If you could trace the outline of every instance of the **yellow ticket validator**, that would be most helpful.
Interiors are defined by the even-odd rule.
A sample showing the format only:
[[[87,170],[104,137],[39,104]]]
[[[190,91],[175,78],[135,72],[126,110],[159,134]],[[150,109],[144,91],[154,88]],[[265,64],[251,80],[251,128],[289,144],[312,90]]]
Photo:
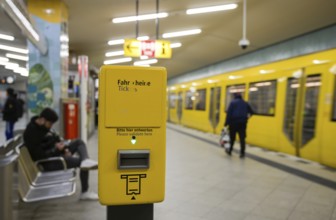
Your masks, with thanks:
[[[166,133],[166,88],[167,76],[166,69],[162,67],[105,66],[100,69],[99,82],[99,115],[98,134],[99,138],[98,171],[98,187],[100,203],[104,205],[124,205],[154,203],[164,201],[165,189]]]

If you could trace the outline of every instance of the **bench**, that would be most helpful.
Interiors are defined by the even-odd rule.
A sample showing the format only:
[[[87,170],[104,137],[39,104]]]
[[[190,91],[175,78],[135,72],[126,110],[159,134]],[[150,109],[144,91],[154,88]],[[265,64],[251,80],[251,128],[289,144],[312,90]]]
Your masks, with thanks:
[[[14,138],[9,139],[6,143],[0,146],[0,155],[5,155],[12,152],[15,148],[20,147],[23,143],[23,139],[21,134],[17,134]]]
[[[24,202],[33,202],[45,200],[64,197],[74,195],[76,188],[76,174],[75,169],[66,169],[66,166],[62,157],[56,157],[34,162],[31,158],[28,150],[25,146],[21,146],[23,147],[17,149],[20,155],[19,158],[19,167],[18,171],[19,175],[19,193],[21,197]],[[64,163],[64,170],[61,170],[44,172],[39,169],[39,164],[56,160]]]

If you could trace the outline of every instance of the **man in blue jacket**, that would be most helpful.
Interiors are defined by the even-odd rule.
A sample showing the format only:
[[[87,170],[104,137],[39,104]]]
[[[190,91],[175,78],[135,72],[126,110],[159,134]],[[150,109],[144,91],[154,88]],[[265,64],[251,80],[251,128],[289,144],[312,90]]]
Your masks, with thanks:
[[[224,127],[229,126],[230,140],[230,148],[226,150],[227,155],[231,155],[236,136],[237,132],[238,133],[240,141],[241,148],[240,151],[240,157],[244,159],[245,153],[245,146],[246,130],[248,118],[252,116],[253,112],[252,108],[251,107],[248,103],[243,100],[241,94],[237,93],[235,94],[234,95],[234,100],[232,100],[228,108],[227,113],[225,124]]]

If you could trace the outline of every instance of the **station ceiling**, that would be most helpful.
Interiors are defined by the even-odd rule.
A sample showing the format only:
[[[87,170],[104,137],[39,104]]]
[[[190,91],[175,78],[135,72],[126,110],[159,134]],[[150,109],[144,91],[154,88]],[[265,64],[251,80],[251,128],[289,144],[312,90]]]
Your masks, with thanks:
[[[158,63],[151,65],[167,67],[168,78],[172,78],[185,73],[228,59],[266,47],[286,40],[336,23],[335,11],[336,5],[336,0],[247,0],[247,23],[246,36],[251,44],[244,50],[237,44],[242,37],[243,0],[178,0],[159,0],[159,12],[166,12],[170,15],[165,18],[161,18],[157,27],[155,20],[139,21],[137,27],[136,22],[122,23],[112,23],[112,19],[118,17],[133,16],[137,13],[135,0],[64,0],[69,10],[69,45],[71,54],[82,55],[89,55],[89,64],[99,69],[105,60],[119,58],[123,56],[105,58],[107,52],[124,50],[122,45],[107,45],[108,40],[124,38],[135,38],[138,28],[138,36],[148,36],[155,41],[157,34],[162,41],[162,33],[181,31],[192,29],[202,29],[201,34],[167,39],[173,43],[182,43],[181,47],[172,49],[172,59],[158,59]],[[2,10],[0,13],[0,33],[12,33],[17,36],[16,44],[25,46],[25,40],[20,31]],[[185,13],[186,9],[219,5],[237,3],[238,7],[233,10],[191,15]],[[157,0],[139,0],[138,15],[156,13]],[[8,74],[7,70],[0,66],[0,74]],[[138,59],[132,61],[121,65],[131,65]],[[0,58],[4,52],[0,50]]]

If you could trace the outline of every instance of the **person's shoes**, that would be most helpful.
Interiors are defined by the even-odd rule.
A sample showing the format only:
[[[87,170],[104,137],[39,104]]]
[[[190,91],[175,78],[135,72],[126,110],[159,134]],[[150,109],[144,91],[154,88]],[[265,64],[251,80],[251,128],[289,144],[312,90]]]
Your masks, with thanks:
[[[84,160],[81,163],[80,168],[84,170],[86,170],[97,169],[98,167],[98,162],[88,158]]]
[[[229,149],[225,149],[225,151],[230,157],[231,155],[231,151]]]
[[[240,154],[240,158],[244,158],[246,156],[244,154]]]
[[[80,200],[98,200],[99,198],[97,194],[93,192],[88,191],[83,193],[80,195]]]

